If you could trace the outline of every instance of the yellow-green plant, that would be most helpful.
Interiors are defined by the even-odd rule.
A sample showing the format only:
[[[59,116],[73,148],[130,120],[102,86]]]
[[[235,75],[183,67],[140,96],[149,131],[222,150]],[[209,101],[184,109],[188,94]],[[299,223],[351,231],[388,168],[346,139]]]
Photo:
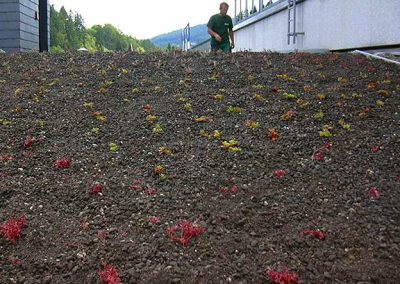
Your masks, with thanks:
[[[258,85],[253,85],[253,88],[257,90],[265,90],[266,88],[267,87],[261,84],[256,84]]]
[[[233,114],[242,114],[243,112],[243,108],[239,107],[233,107],[231,106],[227,108],[227,112]]]
[[[319,131],[320,138],[321,137],[329,138],[333,136],[332,131],[332,127],[331,127],[328,125],[324,125],[322,131]]]
[[[114,153],[118,151],[119,150],[119,146],[115,143],[111,142],[110,141],[109,146],[110,151]]]
[[[339,124],[342,128],[347,130],[351,130],[351,125],[345,122],[346,121],[342,118],[341,118],[338,123],[339,123]]]
[[[146,117],[146,121],[147,120],[152,122],[157,121],[157,116],[153,115],[149,115]]]
[[[297,95],[290,93],[286,93],[285,91],[282,95],[282,99],[283,98],[287,100],[293,100],[297,99]]]
[[[251,119],[246,122],[246,127],[250,129],[254,129],[252,130],[259,128],[259,123],[256,121]]]
[[[222,143],[222,147],[229,152],[233,153],[240,152],[243,150],[239,147],[238,146],[238,142],[235,140],[230,140],[228,141],[223,141]]]
[[[164,133],[164,131],[160,123],[157,123],[153,129],[153,133],[162,134]]]
[[[320,111],[314,114],[314,119],[321,120],[324,116],[324,112],[322,111]]]
[[[192,104],[188,103],[187,102],[184,106],[184,109],[188,111],[189,112],[193,112],[193,108]]]
[[[384,106],[384,102],[382,100],[378,100],[377,99],[376,104],[378,107],[383,107]]]
[[[215,73],[217,74],[214,74],[207,79],[213,81],[217,81],[221,78],[220,77],[219,73]]]
[[[211,121],[211,120],[210,118],[205,116],[200,116],[202,117],[195,118],[195,121],[201,123],[207,123]]]
[[[250,81],[252,81],[256,80],[256,76],[252,75],[248,75],[247,79]]]
[[[352,93],[352,98],[356,100],[359,100],[363,98],[363,95],[362,94],[354,93],[356,92]]]
[[[222,100],[224,97],[224,95],[220,94],[216,94],[215,96],[214,94],[214,99],[217,100]]]
[[[171,155],[172,153],[172,152],[170,148],[166,146],[163,146],[159,148],[159,153],[165,155]]]
[[[86,107],[92,108],[94,105],[94,103],[92,102],[85,102],[84,101],[83,106]]]

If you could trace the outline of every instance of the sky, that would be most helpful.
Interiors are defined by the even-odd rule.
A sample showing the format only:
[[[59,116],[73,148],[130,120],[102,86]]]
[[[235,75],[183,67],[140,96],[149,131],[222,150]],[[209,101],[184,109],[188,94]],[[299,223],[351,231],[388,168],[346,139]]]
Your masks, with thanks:
[[[58,11],[63,5],[67,11],[72,11],[79,14],[83,17],[85,26],[89,28],[94,25],[110,23],[125,34],[141,39],[148,39],[161,34],[184,28],[188,23],[192,26],[207,23],[211,15],[215,14],[219,12],[219,4],[224,0],[146,0],[116,0],[112,1],[108,0],[49,0],[49,3],[54,5]],[[233,16],[234,12],[234,0],[225,1],[230,5],[228,15]]]

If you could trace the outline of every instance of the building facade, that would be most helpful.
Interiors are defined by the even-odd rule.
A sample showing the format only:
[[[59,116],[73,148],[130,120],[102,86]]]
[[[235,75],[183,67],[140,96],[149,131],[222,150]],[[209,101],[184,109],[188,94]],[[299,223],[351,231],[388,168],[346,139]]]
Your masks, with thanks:
[[[18,52],[41,51],[48,51],[50,43],[50,8],[48,0],[0,0],[0,48],[6,52]]]
[[[400,46],[400,0],[271,0],[234,0],[234,6],[229,11],[233,13],[235,40],[235,51],[264,51],[287,52],[299,51],[312,52],[376,48],[377,47]],[[203,45],[194,46],[194,50],[204,50]]]
[[[281,52],[302,51],[342,50],[384,46],[395,46],[400,45],[400,0],[278,0],[271,1],[255,0],[235,0],[234,11],[235,24],[234,26],[236,51],[246,50],[251,51],[261,51],[268,50]]]

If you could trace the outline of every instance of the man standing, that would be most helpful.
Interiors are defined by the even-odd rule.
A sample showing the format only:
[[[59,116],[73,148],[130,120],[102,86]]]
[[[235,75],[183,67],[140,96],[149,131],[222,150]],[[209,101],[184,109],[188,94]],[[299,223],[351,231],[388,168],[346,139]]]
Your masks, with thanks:
[[[230,50],[234,48],[234,39],[233,26],[231,17],[227,15],[227,13],[229,6],[226,2],[220,3],[220,13],[212,16],[209,21],[207,25],[208,29],[208,32],[211,36],[211,50],[214,51],[221,50],[227,53],[232,51]]]

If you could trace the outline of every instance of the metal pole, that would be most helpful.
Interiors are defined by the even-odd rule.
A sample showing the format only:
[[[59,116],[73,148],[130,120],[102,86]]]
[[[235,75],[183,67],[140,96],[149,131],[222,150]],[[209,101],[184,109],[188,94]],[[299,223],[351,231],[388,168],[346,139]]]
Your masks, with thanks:
[[[237,18],[237,0],[235,0],[234,5],[234,19],[236,23],[238,19]]]
[[[263,0],[259,0],[259,12],[261,12],[263,8]]]
[[[190,47],[190,26],[189,22],[187,26],[188,28],[188,38],[187,36],[188,41],[187,46],[188,44],[187,48],[189,51]]]
[[[294,13],[293,18],[293,44],[297,43],[296,42],[296,13],[297,15],[296,8],[296,0],[293,0],[293,15]]]
[[[245,11],[244,16],[247,17],[248,15],[248,0],[245,0]]]
[[[254,9],[254,0],[252,0],[251,13],[253,14],[255,12]]]
[[[290,14],[291,8],[290,10],[291,0],[288,0],[288,45],[290,45],[290,35],[291,19]]]
[[[181,38],[182,48],[181,48],[183,52],[184,50],[184,29],[182,29],[181,32]]]

